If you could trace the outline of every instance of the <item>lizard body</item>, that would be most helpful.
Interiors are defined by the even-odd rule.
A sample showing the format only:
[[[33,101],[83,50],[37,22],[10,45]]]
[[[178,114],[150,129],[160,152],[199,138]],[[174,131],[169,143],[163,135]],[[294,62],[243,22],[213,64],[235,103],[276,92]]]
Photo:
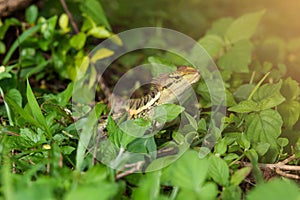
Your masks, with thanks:
[[[200,77],[200,73],[195,69],[191,67],[184,66],[180,66],[177,70],[169,74],[163,74],[153,80],[154,85],[154,89],[150,92],[144,96],[140,98],[129,99],[127,102],[127,110],[125,107],[125,110],[113,113],[112,117],[114,120],[118,119],[127,112],[129,119],[133,119],[139,117],[143,117],[148,116],[152,112],[154,107],[167,103],[175,103],[178,98],[194,83],[198,81]],[[107,122],[103,122],[101,126],[102,126],[102,130],[106,123]],[[122,104],[126,104],[123,100],[118,102]]]

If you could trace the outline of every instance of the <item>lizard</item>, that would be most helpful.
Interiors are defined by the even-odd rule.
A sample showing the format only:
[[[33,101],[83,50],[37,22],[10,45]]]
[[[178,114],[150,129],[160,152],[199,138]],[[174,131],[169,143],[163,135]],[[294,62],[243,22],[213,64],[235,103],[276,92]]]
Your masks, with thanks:
[[[144,117],[149,116],[155,107],[167,103],[175,103],[178,97],[186,91],[192,84],[197,82],[200,78],[200,74],[198,70],[194,68],[186,66],[179,66],[176,71],[166,74],[159,75],[157,78],[153,79],[154,89],[147,94],[139,98],[131,98],[126,102],[119,100],[118,104],[122,104],[127,105],[124,109],[119,109],[111,115],[114,120],[120,119],[124,114],[128,113],[128,119],[134,119],[140,117]],[[105,129],[107,123],[107,119],[100,124],[101,130]]]

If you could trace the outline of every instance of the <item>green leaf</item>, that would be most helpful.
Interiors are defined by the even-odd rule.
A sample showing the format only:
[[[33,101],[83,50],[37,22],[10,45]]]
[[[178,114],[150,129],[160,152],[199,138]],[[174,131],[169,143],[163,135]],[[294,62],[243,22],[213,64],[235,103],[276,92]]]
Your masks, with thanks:
[[[285,99],[280,93],[280,90],[282,82],[281,81],[276,84],[266,84],[260,87],[253,96],[252,99],[254,101],[259,103],[258,107],[259,105],[260,110],[265,110],[276,106],[282,103]]]
[[[262,156],[266,154],[270,147],[270,144],[268,143],[259,143],[255,145],[253,145],[253,147],[257,153],[258,155]]]
[[[178,115],[184,111],[184,108],[178,105],[174,104],[165,104],[155,107],[154,112],[153,120],[157,121],[162,124],[166,123],[164,122],[169,122],[175,119]]]
[[[212,35],[208,34],[199,40],[200,45],[202,45],[205,50],[206,50],[211,57],[213,57],[217,56],[220,51],[222,50],[224,43],[221,37],[220,37],[216,35]]]
[[[79,50],[83,48],[85,44],[86,40],[86,35],[83,33],[82,32],[78,33],[79,34],[73,36],[70,40],[70,42],[69,40],[71,46],[76,49]]]
[[[280,94],[280,90],[282,82],[278,82],[277,84],[266,84],[257,89],[257,90],[252,97],[252,99],[248,100],[241,101],[240,103],[234,106],[229,108],[229,112],[230,111],[241,113],[249,113],[249,112],[265,110],[272,108],[280,104],[285,100],[283,96]]]
[[[128,120],[120,124],[119,128],[126,134],[127,134],[134,137],[142,137],[145,133],[151,126],[151,122],[142,118],[137,118],[139,119],[132,120]]]
[[[33,4],[33,5],[30,6],[26,9],[25,14],[26,21],[29,23],[34,23],[36,20],[38,16],[38,10],[37,6]]]
[[[246,198],[248,200],[264,200],[268,199],[277,200],[287,199],[292,200],[298,200],[300,197],[300,193],[297,184],[291,181],[287,180],[274,179],[264,183],[256,186],[254,189],[247,193]]]
[[[251,100],[246,100],[242,101],[238,104],[229,108],[228,110],[231,111],[239,113],[247,113],[255,111],[259,111],[260,110],[258,106],[259,104]]]
[[[208,163],[207,159],[199,159],[198,155],[196,151],[187,151],[183,156],[176,161],[170,168],[170,178],[172,183],[177,186],[181,187],[181,188],[194,191],[197,194],[201,189],[206,178],[208,170]]]
[[[39,106],[33,93],[28,80],[27,81],[27,86],[26,95],[28,100],[28,104],[36,121],[38,121],[43,127],[46,132],[47,132],[48,136],[51,134],[48,126],[46,122],[46,120]]]
[[[111,28],[109,23],[106,17],[101,5],[99,1],[95,0],[87,0],[83,2],[80,7],[81,11],[91,18],[97,25],[104,25],[107,29],[111,31]]]
[[[192,190],[186,189],[180,190],[179,194],[176,197],[176,199],[181,200],[191,199],[208,200],[215,200],[217,197],[218,193],[218,189],[216,184],[212,182],[208,182],[203,185],[200,190],[196,192]]]
[[[87,34],[90,35],[94,36],[93,37],[102,39],[103,38],[107,38],[111,36],[112,34],[108,31],[106,30],[104,26],[100,26],[102,27],[95,27],[90,30]]]
[[[230,185],[224,188],[223,189],[221,194],[221,198],[219,199],[226,200],[238,200],[242,199],[242,189],[238,186],[234,185]]]
[[[258,24],[261,18],[265,12],[265,10],[262,10],[262,11],[246,14],[240,17],[233,22],[228,28],[225,36],[231,43],[235,43],[242,40],[249,39],[250,39],[255,32]]]
[[[40,32],[41,32],[45,40],[43,42],[50,43],[53,37],[55,32],[55,28],[57,23],[57,16],[54,16],[46,20],[45,18],[41,17],[39,18],[38,23],[41,24],[42,24]]]
[[[146,173],[146,175],[142,177],[142,178],[139,183],[137,188],[133,191],[133,199],[137,199],[138,200],[143,199],[146,197],[149,199],[158,199],[158,198],[160,191],[160,181],[161,171],[155,171],[157,172],[152,172]]]
[[[242,84],[244,85],[240,85],[234,93],[234,95],[235,99],[239,102],[244,100],[248,100],[247,99],[251,93],[251,92],[254,88],[255,86],[252,84]]]
[[[298,101],[292,100],[288,100],[278,106],[278,111],[282,117],[284,126],[288,129],[292,129],[294,125],[295,125],[299,118],[300,114],[300,104]]]
[[[69,19],[67,14],[63,13],[59,18],[59,24],[60,28],[64,31],[62,32],[68,32],[70,30],[68,26],[69,24]]]
[[[73,93],[74,83],[69,83],[66,89],[62,92],[58,94],[57,95],[57,100],[60,106],[64,106],[63,107],[67,105],[69,102],[71,98]]]
[[[206,34],[215,34],[223,38],[224,37],[227,30],[230,25],[234,20],[234,19],[230,17],[225,17],[227,18],[222,18],[217,20],[214,22],[213,23],[211,29],[208,30]]]
[[[250,70],[248,70],[248,66],[251,62],[251,58],[252,58],[251,54],[252,52],[253,46],[251,42],[246,40],[241,40],[233,45],[232,49],[231,47],[223,56],[222,55],[218,61],[218,67],[219,65],[222,69],[234,72],[245,73],[246,73]]]
[[[215,156],[216,155],[211,155],[209,158],[209,172],[210,178],[211,176],[213,180],[222,186],[226,186],[228,184],[229,180],[229,168],[226,162],[219,157]]]
[[[284,147],[288,145],[289,144],[289,140],[286,138],[278,138],[277,142],[280,147]]]
[[[220,155],[222,155],[226,153],[227,149],[227,145],[225,140],[223,139],[219,141],[218,141],[214,147],[214,153],[216,153]]]
[[[246,116],[245,120],[246,124],[246,132],[247,136],[251,143],[252,142],[257,144],[260,143],[266,143],[270,144],[270,148],[265,158],[269,161],[274,161],[277,155],[278,151],[277,139],[281,133],[281,127],[283,123],[283,122],[280,115],[277,111],[269,109],[270,110],[264,110],[258,113],[252,113]]]
[[[252,169],[251,167],[246,167],[242,168],[234,172],[234,173],[231,177],[230,183],[237,186],[249,175]]]
[[[283,81],[280,91],[283,96],[288,100],[294,100],[300,95],[300,91],[299,84],[298,82],[292,79],[290,78],[292,77],[288,77],[287,79]]]
[[[22,107],[22,96],[18,89],[12,88],[14,89],[9,90],[7,94],[5,95],[7,96],[11,99],[15,99],[14,100],[20,107]]]

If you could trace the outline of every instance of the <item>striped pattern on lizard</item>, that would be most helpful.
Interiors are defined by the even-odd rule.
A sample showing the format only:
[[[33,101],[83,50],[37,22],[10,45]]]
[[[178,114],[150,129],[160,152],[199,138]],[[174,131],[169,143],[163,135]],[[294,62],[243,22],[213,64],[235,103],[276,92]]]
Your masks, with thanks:
[[[121,101],[118,102],[122,104],[127,105],[127,110],[126,108],[119,112],[113,113],[112,117],[115,121],[120,118],[127,112],[129,119],[133,119],[139,117],[145,117],[150,115],[153,110],[155,106],[161,105],[167,103],[175,103],[178,97],[186,91],[192,84],[197,82],[200,77],[200,73],[194,68],[186,66],[179,66],[177,70],[169,74],[163,74],[159,76],[153,80],[154,87],[152,91],[140,98],[129,99],[127,102]],[[102,130],[105,128],[106,120],[100,124]]]

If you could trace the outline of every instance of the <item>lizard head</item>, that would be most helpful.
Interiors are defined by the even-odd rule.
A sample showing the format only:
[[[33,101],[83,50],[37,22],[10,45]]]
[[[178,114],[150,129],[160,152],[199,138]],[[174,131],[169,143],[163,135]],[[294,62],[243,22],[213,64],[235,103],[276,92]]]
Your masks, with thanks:
[[[176,69],[178,70],[173,73],[174,76],[178,76],[184,79],[189,83],[192,84],[196,82],[200,79],[200,74],[198,70],[194,68],[186,66],[181,66]],[[169,75],[172,76],[172,74]]]

